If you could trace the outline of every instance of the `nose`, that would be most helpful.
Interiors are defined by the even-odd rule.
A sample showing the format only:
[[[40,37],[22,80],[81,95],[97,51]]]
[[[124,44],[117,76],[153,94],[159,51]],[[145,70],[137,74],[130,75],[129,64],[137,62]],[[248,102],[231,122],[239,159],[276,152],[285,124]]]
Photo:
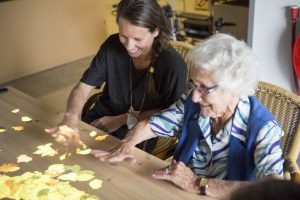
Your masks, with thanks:
[[[134,41],[129,39],[129,40],[126,41],[125,46],[128,51],[130,51],[134,49],[135,48],[135,44]]]
[[[192,101],[195,103],[199,103],[203,102],[202,96],[201,91],[200,93],[197,89],[193,89],[192,92]]]

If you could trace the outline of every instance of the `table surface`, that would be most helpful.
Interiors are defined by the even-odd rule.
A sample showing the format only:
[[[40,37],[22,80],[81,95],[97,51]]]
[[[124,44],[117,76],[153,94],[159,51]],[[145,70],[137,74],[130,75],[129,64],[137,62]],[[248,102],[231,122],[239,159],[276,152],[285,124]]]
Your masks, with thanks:
[[[183,191],[169,182],[153,179],[151,176],[152,171],[166,166],[166,162],[135,148],[134,153],[138,160],[136,164],[130,164],[124,163],[114,164],[104,163],[89,155],[82,155],[74,154],[62,161],[58,157],[63,154],[61,153],[52,157],[42,157],[33,153],[37,148],[38,145],[49,143],[53,144],[54,149],[58,148],[60,153],[61,146],[54,139],[44,132],[45,128],[52,127],[58,123],[63,114],[31,97],[9,86],[8,91],[0,93],[0,127],[5,129],[5,132],[0,133],[0,166],[6,163],[16,163],[19,155],[24,154],[33,158],[32,161],[25,163],[18,163],[20,168],[18,171],[6,173],[6,175],[11,176],[21,175],[26,172],[38,171],[43,172],[52,164],[79,165],[82,170],[90,170],[95,172],[95,178],[103,180],[102,188],[96,190],[92,189],[87,182],[71,182],[70,184],[78,189],[97,196],[102,200],[111,199],[149,200],[168,199],[176,200],[189,199],[212,199],[208,197],[190,193]],[[103,141],[97,141],[88,134],[92,131],[97,131],[98,135],[106,134],[89,125],[82,122],[80,125],[80,132],[81,138],[88,147],[92,149],[101,149],[108,150],[119,145],[119,141],[110,135]],[[29,116],[33,121],[25,123],[21,121],[21,116]],[[18,125],[25,127],[23,131],[16,132],[12,127]],[[19,109],[19,113],[11,113],[15,109]]]

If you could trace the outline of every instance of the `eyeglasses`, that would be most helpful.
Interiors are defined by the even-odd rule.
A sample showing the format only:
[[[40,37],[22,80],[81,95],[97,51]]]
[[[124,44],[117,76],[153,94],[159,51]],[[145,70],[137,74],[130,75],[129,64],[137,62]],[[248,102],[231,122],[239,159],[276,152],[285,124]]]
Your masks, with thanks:
[[[194,83],[193,80],[189,80],[188,83],[188,87],[191,89],[197,89],[199,93],[200,92],[202,94],[207,95],[215,91],[218,87],[218,85],[216,85],[212,87],[205,87],[201,85],[199,86]]]

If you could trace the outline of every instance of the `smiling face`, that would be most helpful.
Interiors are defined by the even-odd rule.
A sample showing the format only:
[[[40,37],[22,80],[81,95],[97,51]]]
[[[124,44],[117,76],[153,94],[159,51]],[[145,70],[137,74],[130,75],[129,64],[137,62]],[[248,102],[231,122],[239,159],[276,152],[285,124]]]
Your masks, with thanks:
[[[238,96],[219,87],[210,93],[205,93],[200,91],[197,87],[206,88],[211,88],[217,85],[215,81],[213,81],[213,72],[203,69],[193,69],[192,67],[191,79],[195,85],[192,91],[192,98],[193,102],[200,104],[201,110],[201,114],[205,116],[213,118],[222,117],[230,115],[231,116],[234,111],[234,109],[237,105],[239,97]]]
[[[127,50],[128,54],[132,57],[136,58],[142,56],[146,56],[150,54],[151,52],[154,39],[158,34],[159,33],[158,29],[151,33],[148,28],[145,28],[141,27],[131,24],[128,20],[120,18],[118,22],[119,30],[119,37],[120,41],[124,46]]]

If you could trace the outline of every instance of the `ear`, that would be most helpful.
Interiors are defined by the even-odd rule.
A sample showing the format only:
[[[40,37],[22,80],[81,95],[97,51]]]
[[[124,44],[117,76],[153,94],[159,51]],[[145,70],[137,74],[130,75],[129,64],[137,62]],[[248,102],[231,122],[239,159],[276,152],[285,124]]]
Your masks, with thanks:
[[[153,36],[156,37],[159,35],[159,30],[160,29],[156,28],[153,33]]]

